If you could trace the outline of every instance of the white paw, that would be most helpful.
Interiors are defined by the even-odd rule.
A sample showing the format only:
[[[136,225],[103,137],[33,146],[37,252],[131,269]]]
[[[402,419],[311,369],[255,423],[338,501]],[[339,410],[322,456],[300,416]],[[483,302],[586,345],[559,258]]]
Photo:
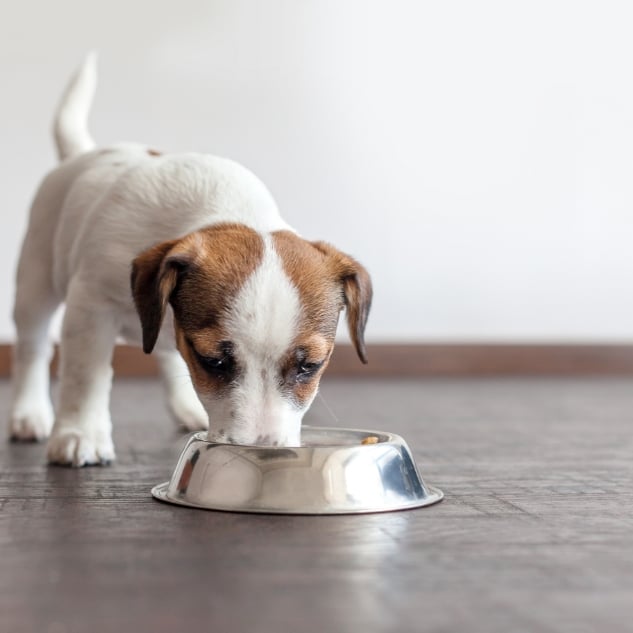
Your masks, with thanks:
[[[105,465],[115,460],[114,448],[109,432],[94,432],[88,433],[78,428],[65,428],[54,432],[48,443],[47,450],[47,458],[50,463],[79,467],[91,465]]]
[[[9,428],[9,435],[12,440],[21,441],[40,441],[45,439],[50,435],[54,419],[54,413],[52,407],[48,401],[35,406],[26,407],[17,405],[13,408],[10,419]]]
[[[208,416],[198,398],[194,395],[193,397],[188,397],[178,396],[169,398],[168,404],[171,414],[180,425],[189,431],[207,430],[208,426]]]

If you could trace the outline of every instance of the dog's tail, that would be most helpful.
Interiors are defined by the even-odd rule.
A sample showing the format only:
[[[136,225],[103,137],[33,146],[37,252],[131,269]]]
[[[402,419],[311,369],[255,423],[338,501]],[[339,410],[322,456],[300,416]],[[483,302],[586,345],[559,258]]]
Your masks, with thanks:
[[[62,97],[55,116],[53,129],[58,155],[60,160],[89,151],[95,147],[95,143],[88,130],[87,122],[97,83],[97,57],[95,52],[91,52],[87,56],[82,65],[71,79]]]

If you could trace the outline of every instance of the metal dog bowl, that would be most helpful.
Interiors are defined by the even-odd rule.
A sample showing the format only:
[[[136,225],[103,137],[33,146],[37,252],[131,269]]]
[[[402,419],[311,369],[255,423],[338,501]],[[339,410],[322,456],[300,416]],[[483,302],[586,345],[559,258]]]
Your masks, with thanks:
[[[192,435],[182,452],[171,480],[152,488],[152,496],[162,501],[191,507],[238,512],[292,514],[337,514],[394,511],[430,505],[443,499],[443,492],[424,484],[407,445],[400,436],[383,432],[306,426],[302,430],[302,445],[298,447],[269,447],[223,444],[207,441],[205,431]]]

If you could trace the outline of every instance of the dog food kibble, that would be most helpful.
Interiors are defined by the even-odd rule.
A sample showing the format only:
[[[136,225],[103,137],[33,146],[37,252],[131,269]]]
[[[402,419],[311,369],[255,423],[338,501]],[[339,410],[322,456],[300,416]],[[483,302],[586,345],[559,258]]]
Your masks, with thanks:
[[[379,442],[379,438],[375,436],[366,436],[360,443],[364,445],[375,444]]]

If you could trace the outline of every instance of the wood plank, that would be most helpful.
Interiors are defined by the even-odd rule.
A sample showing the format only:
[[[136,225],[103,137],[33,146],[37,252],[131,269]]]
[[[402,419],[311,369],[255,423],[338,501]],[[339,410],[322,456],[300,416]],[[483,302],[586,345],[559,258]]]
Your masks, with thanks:
[[[362,365],[351,345],[339,344],[336,348],[328,372],[332,376],[367,378],[385,376],[417,377],[432,376],[543,375],[633,375],[633,345],[621,344],[445,344],[412,343],[408,344],[372,344],[368,346],[369,365]],[[140,349],[127,346],[117,346],[113,361],[116,375],[130,377],[150,377],[157,375],[157,365],[153,356],[144,354]],[[11,345],[0,345],[0,377],[9,376],[11,361]],[[56,359],[52,362],[55,369]]]

